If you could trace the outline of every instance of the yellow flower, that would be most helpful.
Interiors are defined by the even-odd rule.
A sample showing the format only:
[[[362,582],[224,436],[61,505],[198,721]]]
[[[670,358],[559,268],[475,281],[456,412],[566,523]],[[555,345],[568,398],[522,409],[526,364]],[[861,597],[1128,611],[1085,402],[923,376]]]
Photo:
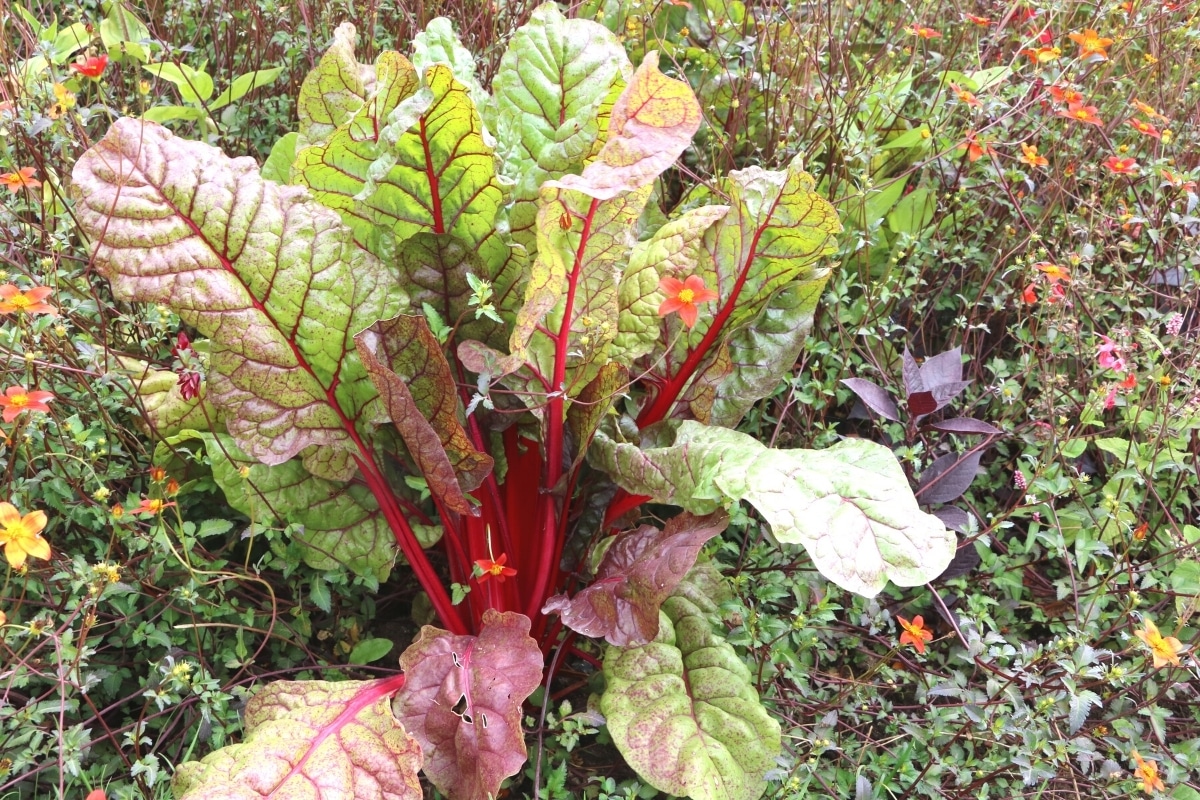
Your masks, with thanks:
[[[1144,619],[1145,628],[1134,632],[1136,636],[1140,639],[1150,648],[1154,667],[1159,669],[1169,663],[1176,666],[1182,665],[1179,653],[1184,647],[1178,638],[1172,637],[1163,637],[1154,622],[1149,619]]]
[[[51,558],[51,547],[39,534],[48,522],[45,512],[38,510],[22,516],[14,505],[7,502],[0,502],[0,543],[4,546],[5,556],[14,569],[21,569],[29,555],[43,560]]]

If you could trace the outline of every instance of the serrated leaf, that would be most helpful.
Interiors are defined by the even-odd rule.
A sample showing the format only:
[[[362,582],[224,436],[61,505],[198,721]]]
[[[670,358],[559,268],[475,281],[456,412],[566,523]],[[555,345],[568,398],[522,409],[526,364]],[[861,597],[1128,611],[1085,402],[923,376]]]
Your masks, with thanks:
[[[423,760],[420,745],[398,724],[389,707],[390,697],[403,679],[394,678],[368,682],[278,681],[263,688],[250,700],[245,714],[246,734],[242,744],[228,746],[206,756],[202,761],[181,764],[172,782],[177,800],[305,800],[318,797],[324,800],[419,800],[423,793],[417,776]]]
[[[756,800],[766,788],[765,776],[781,749],[780,725],[765,711],[753,687],[751,673],[723,636],[714,632],[709,616],[684,597],[670,597],[663,605],[659,634],[653,643],[629,648],[607,647],[604,668],[606,687],[600,703],[611,737],[628,763],[643,779],[662,792],[704,800]]]
[[[1076,733],[1083,727],[1092,708],[1102,707],[1102,701],[1096,693],[1089,690],[1082,690],[1070,696],[1069,702],[1068,729],[1070,734]]]
[[[209,400],[227,414],[227,428],[243,450],[267,464],[280,464],[299,454],[308,472],[332,480],[346,480],[356,472],[353,424],[376,393],[354,351],[351,333],[398,312],[406,299],[381,263],[354,245],[351,234],[334,213],[312,200],[303,189],[263,182],[252,159],[230,159],[208,145],[178,139],[157,125],[127,118],[116,121],[105,137],[80,158],[72,174],[81,229],[91,238],[96,266],[122,299],[166,304],[213,342],[208,385]]]
[[[663,75],[658,68],[658,52],[650,51],[646,56],[611,110],[606,141],[595,158],[587,164],[581,175],[568,175],[547,184],[576,190],[599,200],[611,199],[619,193],[641,188],[654,180],[673,163],[690,143],[700,124],[702,111],[689,85]]]
[[[487,800],[497,795],[502,780],[519,772],[528,755],[521,726],[521,704],[541,683],[543,660],[536,641],[529,636],[530,620],[517,612],[485,611],[479,636],[457,636],[430,626],[423,627],[419,638],[399,659],[408,681],[393,703],[394,714],[420,743],[426,760],[424,772],[432,783],[453,800]]]
[[[478,511],[464,494],[480,486],[493,467],[492,457],[475,449],[461,423],[457,387],[439,341],[429,328],[427,320],[422,315],[400,315],[391,319],[377,322],[354,337],[359,355],[377,389],[389,418],[397,427],[428,486],[448,508],[462,514],[477,515]]]
[[[720,534],[728,524],[728,516],[722,512],[704,517],[696,517],[685,512],[671,519],[663,531],[648,525],[620,534],[608,549],[592,583],[573,597],[558,594],[548,600],[541,612],[560,614],[566,627],[593,638],[604,637],[611,645],[622,646],[645,644],[655,637],[659,630],[659,611],[662,604],[692,567],[701,548],[707,541]]]
[[[803,545],[822,575],[848,590],[867,596],[875,596],[889,579],[900,585],[921,585],[942,573],[955,554],[956,538],[937,518],[920,511],[895,456],[883,446],[862,439],[846,440],[824,451],[770,449],[745,434],[688,421],[663,423],[644,430],[642,446],[617,442],[599,433],[588,458],[627,491],[683,507],[694,514],[706,514],[731,501],[745,500],[757,508],[780,542]]]
[[[964,455],[950,453],[935,459],[923,473],[916,491],[917,498],[924,503],[946,503],[954,501],[967,490],[977,475],[983,450],[975,450]]]
[[[892,421],[899,422],[899,411],[889,394],[882,388],[870,381],[860,378],[850,378],[840,381],[852,390],[859,399],[868,407],[885,418]]]

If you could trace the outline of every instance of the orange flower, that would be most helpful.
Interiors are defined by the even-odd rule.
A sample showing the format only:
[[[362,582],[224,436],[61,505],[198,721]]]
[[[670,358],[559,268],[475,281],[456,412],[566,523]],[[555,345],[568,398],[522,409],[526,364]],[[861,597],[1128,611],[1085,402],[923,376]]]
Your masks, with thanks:
[[[107,798],[105,790],[101,788],[97,788],[90,791],[84,800],[107,800]]]
[[[1137,175],[1139,167],[1135,158],[1120,158],[1116,156],[1110,156],[1103,163],[1113,174],[1124,175]]]
[[[1196,181],[1186,180],[1180,175],[1166,168],[1161,168],[1161,174],[1165,183],[1177,189],[1183,189],[1187,191],[1193,191],[1196,187]]]
[[[57,316],[57,309],[42,301],[54,291],[49,287],[39,286],[23,291],[13,284],[0,285],[0,313],[16,313],[33,314],[44,313]]]
[[[1033,266],[1041,272],[1046,275],[1048,281],[1053,284],[1060,281],[1069,282],[1070,278],[1068,270],[1063,267],[1050,262],[1038,262]]]
[[[162,512],[164,508],[175,506],[176,502],[166,502],[157,498],[143,498],[137,508],[133,510],[133,513],[156,515]]]
[[[13,386],[6,389],[4,394],[0,396],[0,405],[4,410],[2,416],[4,422],[11,422],[25,411],[49,412],[49,407],[45,404],[56,397],[51,393],[37,390],[31,391],[21,386]]]
[[[911,644],[919,653],[925,654],[925,642],[933,640],[933,633],[924,627],[923,615],[916,615],[911,623],[902,617],[896,617],[904,631],[899,638],[900,645]]]
[[[1143,760],[1137,751],[1133,750],[1131,754],[1137,764],[1133,774],[1135,778],[1142,780],[1145,793],[1151,793],[1155,791],[1165,791],[1165,786],[1158,774],[1157,762]]]
[[[995,152],[990,143],[985,140],[978,137],[975,131],[966,131],[966,140],[958,145],[959,149],[966,149],[968,159],[971,163],[977,161],[986,154],[991,155]]]
[[[15,172],[9,172],[0,174],[0,183],[8,189],[10,193],[15,194],[22,189],[32,189],[41,186],[41,182],[33,177],[37,170],[33,167],[24,167]]]
[[[925,26],[912,25],[904,27],[905,32],[923,39],[927,39],[941,38],[942,35],[938,31]]]
[[[119,519],[123,517],[125,512],[124,507],[119,503],[113,505],[110,510],[112,515],[115,519]]]
[[[44,511],[37,510],[23,516],[19,512],[10,502],[0,502],[0,542],[4,547],[5,555],[12,568],[20,569],[29,556],[45,560],[51,557],[50,545],[39,534],[48,522]]]
[[[1059,103],[1074,104],[1082,104],[1084,97],[1081,92],[1071,87],[1066,87],[1055,84],[1049,86],[1049,91],[1054,101]]]
[[[1021,51],[1021,54],[1027,55],[1035,65],[1045,64],[1057,60],[1061,57],[1061,50],[1057,47],[1040,47],[1036,49],[1025,49]]]
[[[1070,33],[1067,37],[1077,44],[1080,50],[1078,57],[1082,59],[1097,55],[1101,61],[1109,59],[1105,48],[1113,44],[1114,39],[1100,37],[1096,30],[1088,28],[1081,33]]]
[[[1070,103],[1067,110],[1058,112],[1058,116],[1082,123],[1103,126],[1103,122],[1097,115],[1097,107],[1089,105],[1084,105],[1082,101],[1075,103]]]
[[[1164,122],[1169,121],[1169,118],[1159,113],[1151,106],[1134,98],[1130,103],[1138,111],[1144,115],[1152,119],[1158,119]]]
[[[1017,157],[1019,161],[1033,167],[1044,167],[1048,166],[1048,160],[1043,156],[1039,155],[1037,146],[1021,143],[1022,156]]]
[[[154,483],[159,483],[165,480],[167,476],[166,471],[162,466],[152,466],[149,471],[149,476],[153,484]]]
[[[662,278],[659,283],[659,288],[667,297],[661,304],[657,312],[661,318],[677,311],[681,319],[689,329],[694,327],[698,319],[698,304],[712,301],[718,298],[718,292],[706,288],[702,278],[693,274],[684,281],[668,276]]]
[[[1036,283],[1030,283],[1023,289],[1022,297],[1025,303],[1032,304],[1037,302]]]
[[[1150,649],[1154,668],[1161,668],[1169,663],[1175,666],[1181,666],[1179,652],[1184,648],[1180,640],[1174,637],[1163,637],[1154,622],[1149,619],[1144,619],[1144,629],[1134,631],[1135,635],[1145,643]]]
[[[476,566],[481,570],[481,574],[478,579],[481,582],[494,577],[498,583],[503,583],[507,577],[513,576],[517,574],[517,569],[506,567],[507,553],[502,553],[498,559],[494,561],[487,559],[480,559],[475,561]]]
[[[1161,132],[1152,124],[1143,120],[1133,119],[1129,119],[1126,123],[1135,128],[1138,132],[1156,139],[1161,139]]]
[[[964,15],[967,20],[977,25],[984,26],[988,26],[992,24],[992,22],[989,18],[968,13]]]
[[[949,85],[959,101],[969,106],[976,107],[982,106],[980,102],[973,93],[960,87],[954,83],[950,83]]]
[[[165,493],[169,496],[175,496],[180,491],[180,486],[177,480],[172,478],[166,482]]]
[[[1137,541],[1142,541],[1145,539],[1148,532],[1148,522],[1142,521],[1136,526],[1132,532],[1133,539]]]
[[[69,65],[70,69],[83,76],[93,79],[99,79],[106,67],[108,62],[108,55],[100,55],[87,58],[81,62],[74,62]]]

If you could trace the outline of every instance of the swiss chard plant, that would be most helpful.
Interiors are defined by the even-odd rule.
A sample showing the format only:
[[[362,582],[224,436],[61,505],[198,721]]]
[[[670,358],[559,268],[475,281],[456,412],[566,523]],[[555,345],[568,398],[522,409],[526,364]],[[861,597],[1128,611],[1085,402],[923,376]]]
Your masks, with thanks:
[[[402,675],[377,681],[276,683],[259,693],[247,709],[245,741],[180,768],[174,784],[179,798],[254,797],[419,798],[418,771],[450,798],[491,798],[526,760],[521,708],[545,677],[546,655],[583,635],[607,640],[602,708],[613,740],[632,767],[659,790],[699,798],[757,798],[780,750],[781,729],[757,697],[748,668],[722,635],[709,566],[696,566],[701,548],[727,526],[726,507],[747,500],[785,545],[802,545],[828,580],[870,596],[888,582],[918,586],[943,571],[955,552],[955,536],[919,506],[890,450],[854,439],[824,451],[774,450],[731,428],[794,364],[826,281],[840,223],[797,160],[782,172],[750,167],[688,192],[667,214],[660,176],[684,153],[701,123],[701,109],[688,85],[663,74],[653,52],[635,69],[610,31],[546,5],[515,33],[488,94],[446,20],[436,20],[414,42],[411,57],[384,51],[372,66],[356,61],[354,28],[344,25],[300,92],[298,130],[279,141],[264,166],[179,137],[152,121],[123,118],[78,161],[73,174],[78,219],[93,245],[94,263],[123,299],[169,305],[200,338],[178,347],[184,381],[151,374],[143,385],[150,421],[167,442],[202,445],[230,504],[254,519],[285,522],[309,565],[383,579],[404,559],[439,617],[401,657]],[[682,509],[662,527],[639,523],[638,508],[649,501]]]

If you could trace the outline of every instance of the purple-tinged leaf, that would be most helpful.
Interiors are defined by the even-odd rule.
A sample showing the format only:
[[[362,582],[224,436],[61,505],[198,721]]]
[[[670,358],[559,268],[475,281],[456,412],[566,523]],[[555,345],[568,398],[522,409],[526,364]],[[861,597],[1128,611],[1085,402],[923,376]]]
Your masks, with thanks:
[[[956,453],[949,453],[938,458],[922,473],[919,485],[915,492],[917,499],[923,503],[948,503],[960,497],[970,486],[977,474],[983,450],[975,450],[961,456]]]
[[[907,399],[909,411],[915,419],[933,412],[937,409],[937,403],[932,392],[928,391],[919,391],[909,395]]]
[[[314,201],[304,189],[263,181],[252,158],[231,159],[207,144],[179,139],[157,124],[123,117],[76,163],[72,178],[81,229],[93,241],[94,262],[122,299],[171,305],[184,321],[212,340],[208,400],[225,412],[228,431],[246,452],[267,464],[279,464],[299,454],[309,472],[331,480],[347,480],[355,474],[361,453],[353,438],[359,415],[377,394],[354,352],[352,333],[399,311],[406,297],[380,262],[354,245],[351,233],[334,212]]]
[[[700,105],[688,84],[665,76],[658,70],[658,52],[650,51],[646,56],[611,110],[607,140],[594,160],[587,164],[581,175],[567,175],[547,185],[576,190],[596,199],[605,200],[650,184],[676,160],[689,145],[701,122]]]
[[[941,409],[947,405],[973,382],[971,381],[956,381],[932,386],[931,391],[936,403],[936,409]]]
[[[493,467],[493,458],[474,447],[459,420],[459,404],[456,384],[440,344],[423,316],[400,315],[392,319],[377,322],[355,337],[358,353],[378,391],[389,418],[395,424],[431,491],[439,496],[448,508],[463,514],[478,515],[478,511],[464,494],[480,486]]]
[[[962,417],[958,417],[931,423],[930,427],[940,431],[964,434],[997,435],[1002,435],[1004,431],[986,422],[974,418]]]
[[[969,528],[970,521],[967,512],[962,509],[955,506],[943,506],[933,511],[934,516],[938,517],[947,527],[960,533],[966,533]]]
[[[959,542],[955,556],[947,567],[935,580],[943,581],[967,575],[974,571],[982,561],[973,541]]]
[[[930,357],[921,364],[920,369],[921,378],[925,388],[931,390],[935,387],[946,384],[958,383],[962,381],[962,355],[960,346]]]
[[[521,725],[522,702],[541,684],[543,660],[536,641],[529,636],[530,620],[519,613],[487,610],[479,636],[460,636],[426,625],[418,639],[400,658],[408,682],[392,704],[396,716],[420,743],[426,760],[424,773],[435,786],[453,800],[487,800],[496,796],[504,779],[517,773],[526,760],[527,752]]]
[[[606,687],[600,704],[614,742],[630,766],[651,785],[663,792],[702,800],[757,800],[766,789],[766,774],[773,768],[781,747],[780,726],[761,704],[750,669],[726,640],[725,630],[715,631],[709,613],[686,598],[673,595],[663,605],[660,631],[653,642],[629,648],[607,647],[604,662]]]
[[[860,378],[848,378],[841,381],[856,394],[863,403],[878,414],[891,421],[899,421],[899,412],[894,402],[888,393],[883,388],[868,380]]]
[[[401,676],[369,682],[277,681],[263,688],[250,700],[245,714],[246,734],[242,743],[222,748],[199,761],[180,765],[172,782],[177,800],[420,800],[422,792],[418,777],[423,755],[417,741],[400,726],[389,707],[392,695],[405,679]]]
[[[926,389],[921,376],[920,367],[915,358],[907,348],[902,352],[902,375],[906,395],[911,395]]]
[[[728,516],[722,512],[699,518],[685,512],[671,519],[662,531],[648,524],[618,535],[607,551],[593,582],[572,598],[562,595],[551,597],[542,610],[545,614],[558,613],[569,628],[590,637],[604,637],[611,645],[624,646],[646,644],[659,633],[659,608],[692,567],[702,546],[723,531],[728,524]]]

